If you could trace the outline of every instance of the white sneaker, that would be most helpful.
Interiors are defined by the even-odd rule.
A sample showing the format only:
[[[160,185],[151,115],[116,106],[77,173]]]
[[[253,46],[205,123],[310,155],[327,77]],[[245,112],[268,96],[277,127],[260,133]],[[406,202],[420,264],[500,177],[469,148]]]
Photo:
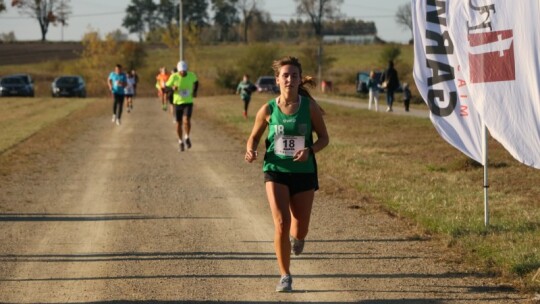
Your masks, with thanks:
[[[292,276],[289,274],[288,274],[281,277],[279,282],[276,287],[276,291],[279,292],[292,292],[292,281],[293,283]]]
[[[116,119],[116,125],[119,125],[117,126],[121,125],[121,123],[120,119]]]
[[[114,123],[116,120],[116,115],[114,114],[113,113],[111,122]]]

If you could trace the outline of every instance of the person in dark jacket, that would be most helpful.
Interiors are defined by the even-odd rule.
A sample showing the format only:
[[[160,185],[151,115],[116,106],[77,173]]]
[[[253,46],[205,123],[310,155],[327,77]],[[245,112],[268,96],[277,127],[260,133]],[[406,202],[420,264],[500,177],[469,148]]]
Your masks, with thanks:
[[[387,112],[391,112],[393,111],[394,91],[399,88],[399,83],[398,74],[394,67],[393,61],[389,60],[388,67],[384,73],[382,74],[381,79],[382,87],[386,90],[387,104]]]

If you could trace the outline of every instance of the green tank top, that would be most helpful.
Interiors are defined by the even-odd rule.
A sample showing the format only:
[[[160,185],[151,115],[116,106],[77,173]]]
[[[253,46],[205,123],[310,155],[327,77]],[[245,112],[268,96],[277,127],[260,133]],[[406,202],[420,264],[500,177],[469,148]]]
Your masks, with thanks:
[[[298,173],[315,173],[314,155],[310,154],[308,160],[304,162],[293,161],[293,156],[295,151],[310,147],[313,143],[312,129],[310,111],[310,101],[308,98],[301,96],[299,109],[296,113],[289,115],[282,113],[277,104],[276,99],[272,99],[268,103],[271,113],[269,121],[269,131],[266,140],[266,150],[263,167],[264,172],[271,171],[275,172]]]

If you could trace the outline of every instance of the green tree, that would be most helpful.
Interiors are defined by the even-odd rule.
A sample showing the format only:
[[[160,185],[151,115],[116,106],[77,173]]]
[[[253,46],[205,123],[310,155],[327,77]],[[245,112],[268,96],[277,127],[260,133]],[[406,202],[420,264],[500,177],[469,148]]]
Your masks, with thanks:
[[[62,1],[58,2],[53,0],[12,0],[12,6],[20,9],[22,13],[35,19],[39,22],[42,37],[41,41],[45,41],[48,30],[50,24],[55,25],[60,22],[65,25],[68,18],[71,13],[70,10],[69,0]],[[61,20],[58,20],[60,16]]]
[[[168,41],[172,41],[178,38],[179,12],[178,1],[174,0],[160,0],[158,7],[159,14],[161,25],[167,29],[169,36],[165,39]],[[207,0],[200,0],[196,1],[183,1],[183,23],[188,25],[185,27],[189,30],[193,29],[193,25],[200,28],[208,25],[208,12],[207,14],[208,4]],[[178,44],[177,40],[176,44]]]
[[[183,3],[184,7],[183,12],[184,22],[195,25],[198,27],[203,27],[208,25],[209,18],[207,13],[209,4],[207,0],[187,1],[184,0]]]
[[[5,0],[0,0],[0,12],[4,11],[5,9],[6,11],[6,7],[4,1]]]
[[[159,23],[158,9],[158,5],[151,0],[132,0],[132,3],[127,7],[126,11],[126,15],[123,21],[122,25],[131,33],[138,33],[139,41],[143,41],[144,36],[147,31],[152,31],[156,28]]]
[[[92,95],[106,94],[107,90],[105,82],[109,72],[113,69],[115,64],[120,63],[127,69],[143,67],[146,55],[142,44],[129,41],[118,40],[118,30],[107,34],[103,40],[97,31],[92,31],[85,34],[82,40],[83,49],[81,58],[78,62],[76,67],[87,80],[89,86],[89,90]]]
[[[229,38],[229,34],[231,29],[239,22],[238,14],[236,7],[238,0],[212,0],[212,8],[215,13],[214,17],[214,21],[215,25],[219,27],[219,35],[218,40],[223,41]]]

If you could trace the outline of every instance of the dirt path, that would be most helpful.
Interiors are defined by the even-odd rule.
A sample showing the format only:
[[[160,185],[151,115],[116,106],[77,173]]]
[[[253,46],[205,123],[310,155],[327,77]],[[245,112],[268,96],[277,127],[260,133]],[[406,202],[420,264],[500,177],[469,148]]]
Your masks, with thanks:
[[[281,294],[273,292],[278,276],[272,243],[272,223],[263,188],[260,164],[250,165],[243,162],[244,143],[233,140],[210,123],[195,117],[192,137],[193,149],[183,153],[178,152],[171,118],[161,111],[155,101],[138,99],[134,113],[126,114],[121,127],[111,124],[109,114],[104,114],[55,158],[60,160],[33,169],[31,173],[0,175],[0,299],[1,303],[163,303],[176,302],[209,303],[221,301],[227,303],[307,302],[404,303],[527,303],[526,297],[495,283],[494,279],[481,273],[467,272],[456,263],[448,263],[445,251],[438,242],[421,238],[402,221],[386,214],[374,206],[317,195],[310,234],[303,255],[292,260],[295,293]]]

